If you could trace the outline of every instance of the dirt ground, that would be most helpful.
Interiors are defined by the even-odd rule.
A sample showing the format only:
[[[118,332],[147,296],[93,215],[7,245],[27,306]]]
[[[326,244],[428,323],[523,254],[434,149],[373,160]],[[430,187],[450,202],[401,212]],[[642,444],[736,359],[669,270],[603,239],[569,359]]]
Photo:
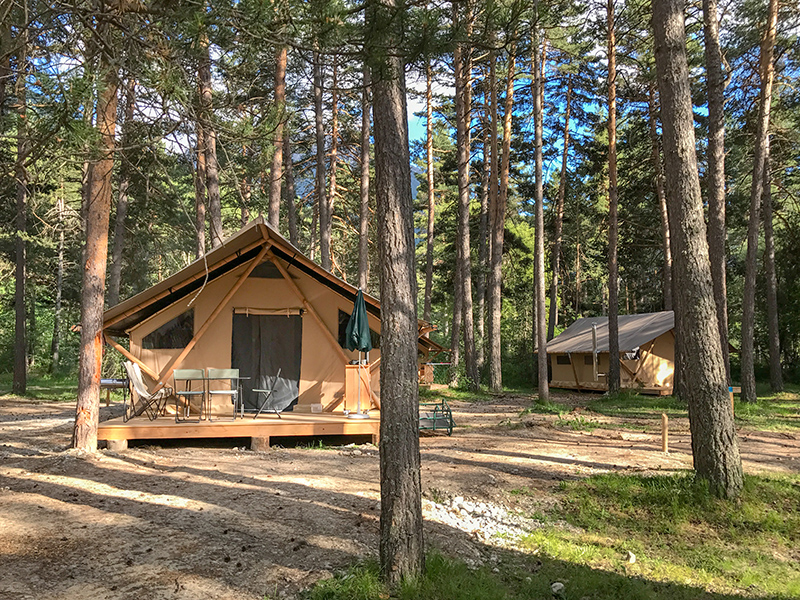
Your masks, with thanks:
[[[0,599],[98,600],[114,598],[250,600],[290,596],[362,557],[377,555],[379,504],[379,463],[377,449],[370,445],[276,448],[259,453],[244,449],[245,442],[140,445],[118,454],[106,451],[84,457],[67,450],[72,427],[73,405],[62,403],[42,403],[6,398],[0,400]],[[560,396],[574,407],[574,416],[606,424],[591,431],[554,426],[555,415],[520,415],[531,399],[512,396],[497,397],[490,403],[452,403],[458,427],[451,438],[437,433],[421,439],[423,489],[428,497],[457,495],[514,509],[531,509],[553,501],[552,489],[561,481],[603,472],[667,472],[692,466],[687,419],[670,420],[670,454],[661,453],[661,438],[651,420],[626,420],[624,429],[608,428],[619,422],[583,411],[586,396]],[[799,473],[800,443],[796,434],[740,430],[740,444],[747,472]],[[448,553],[468,558],[486,551],[468,534],[427,519],[426,541]],[[119,405],[101,410],[101,420],[119,413]],[[533,493],[509,494],[526,487]]]

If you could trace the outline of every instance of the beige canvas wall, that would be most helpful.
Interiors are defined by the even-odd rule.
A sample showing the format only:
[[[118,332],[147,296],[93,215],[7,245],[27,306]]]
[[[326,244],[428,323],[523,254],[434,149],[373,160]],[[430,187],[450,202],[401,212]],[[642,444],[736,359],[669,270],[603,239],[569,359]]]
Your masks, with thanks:
[[[641,345],[640,360],[623,361],[630,371],[636,373],[636,380],[626,368],[621,368],[621,384],[623,388],[638,388],[643,387],[654,390],[661,389],[672,390],[674,367],[674,336],[670,331],[656,338],[651,350],[650,343]],[[602,390],[607,389],[606,378],[600,375],[597,381],[594,380],[590,354],[577,353],[570,356],[574,366],[570,364],[557,364],[556,355],[550,355],[551,370],[551,387],[576,388],[576,372],[578,382],[582,388]],[[608,353],[599,353],[598,358],[598,373],[603,374],[608,373]]]
[[[182,363],[181,368],[231,368],[232,322],[234,309],[303,309],[303,304],[284,279],[250,278],[246,280]],[[300,395],[297,410],[308,410],[309,405],[317,403],[328,404],[344,392],[344,361],[312,315],[306,312],[303,317]],[[351,313],[353,304],[326,286],[291,267],[290,273],[306,299],[316,311],[334,339],[338,339],[338,310]],[[130,330],[131,352],[158,373],[179,350],[147,350],[142,348],[142,338],[189,308],[190,295]],[[234,284],[246,267],[242,266],[232,272],[208,284],[193,303],[195,332],[200,328]],[[379,372],[376,368],[372,378],[373,391],[379,395]],[[369,321],[372,329],[380,333],[380,321],[370,314]],[[380,350],[376,349],[369,353],[372,362],[380,358]],[[348,359],[356,360],[358,353],[343,350]],[[216,412],[227,410],[223,403]]]

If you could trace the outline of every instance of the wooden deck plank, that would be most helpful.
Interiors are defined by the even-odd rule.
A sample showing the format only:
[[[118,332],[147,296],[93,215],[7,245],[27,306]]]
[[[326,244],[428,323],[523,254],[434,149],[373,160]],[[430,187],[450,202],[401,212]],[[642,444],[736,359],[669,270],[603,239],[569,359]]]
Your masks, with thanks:
[[[288,416],[285,412],[280,420],[276,415],[263,415],[256,419],[251,416],[233,421],[203,421],[199,423],[177,423],[167,417],[151,421],[147,419],[135,419],[125,422],[120,418],[114,419],[100,423],[98,430],[98,440],[165,439],[200,438],[300,436],[337,435],[378,435],[380,426],[380,418],[360,419],[349,419],[343,415],[333,415],[301,414]]]

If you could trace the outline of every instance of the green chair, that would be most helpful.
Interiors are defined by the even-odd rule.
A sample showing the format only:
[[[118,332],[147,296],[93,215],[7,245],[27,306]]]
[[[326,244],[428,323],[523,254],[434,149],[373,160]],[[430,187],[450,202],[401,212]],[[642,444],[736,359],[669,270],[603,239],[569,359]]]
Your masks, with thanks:
[[[203,369],[176,369],[173,373],[175,401],[175,418],[176,422],[183,422],[187,421],[200,422],[204,417],[206,401],[205,388],[205,374]],[[200,408],[196,418],[192,418],[191,411],[191,400],[200,397]]]
[[[241,416],[243,419],[243,406],[240,401],[241,397],[239,369],[222,369],[208,368],[206,380],[208,384],[208,392],[209,396],[208,409],[208,420],[211,421],[210,415],[212,402],[215,397],[229,397],[233,407],[233,418],[235,421],[237,414],[237,410],[241,410]],[[222,389],[211,389],[215,382],[228,382],[229,387]]]

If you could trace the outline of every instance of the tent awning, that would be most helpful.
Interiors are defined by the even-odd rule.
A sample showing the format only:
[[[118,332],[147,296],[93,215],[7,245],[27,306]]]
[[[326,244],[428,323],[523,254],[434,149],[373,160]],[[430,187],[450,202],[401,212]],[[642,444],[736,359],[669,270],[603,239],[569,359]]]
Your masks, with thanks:
[[[589,353],[593,351],[592,336],[593,323],[597,325],[597,352],[608,352],[609,348],[608,337],[608,317],[600,317],[579,318],[563,332],[547,344],[547,352],[550,354]],[[619,316],[618,322],[619,340],[619,348],[620,352],[632,351],[636,348],[673,329],[675,325],[673,311]]]

